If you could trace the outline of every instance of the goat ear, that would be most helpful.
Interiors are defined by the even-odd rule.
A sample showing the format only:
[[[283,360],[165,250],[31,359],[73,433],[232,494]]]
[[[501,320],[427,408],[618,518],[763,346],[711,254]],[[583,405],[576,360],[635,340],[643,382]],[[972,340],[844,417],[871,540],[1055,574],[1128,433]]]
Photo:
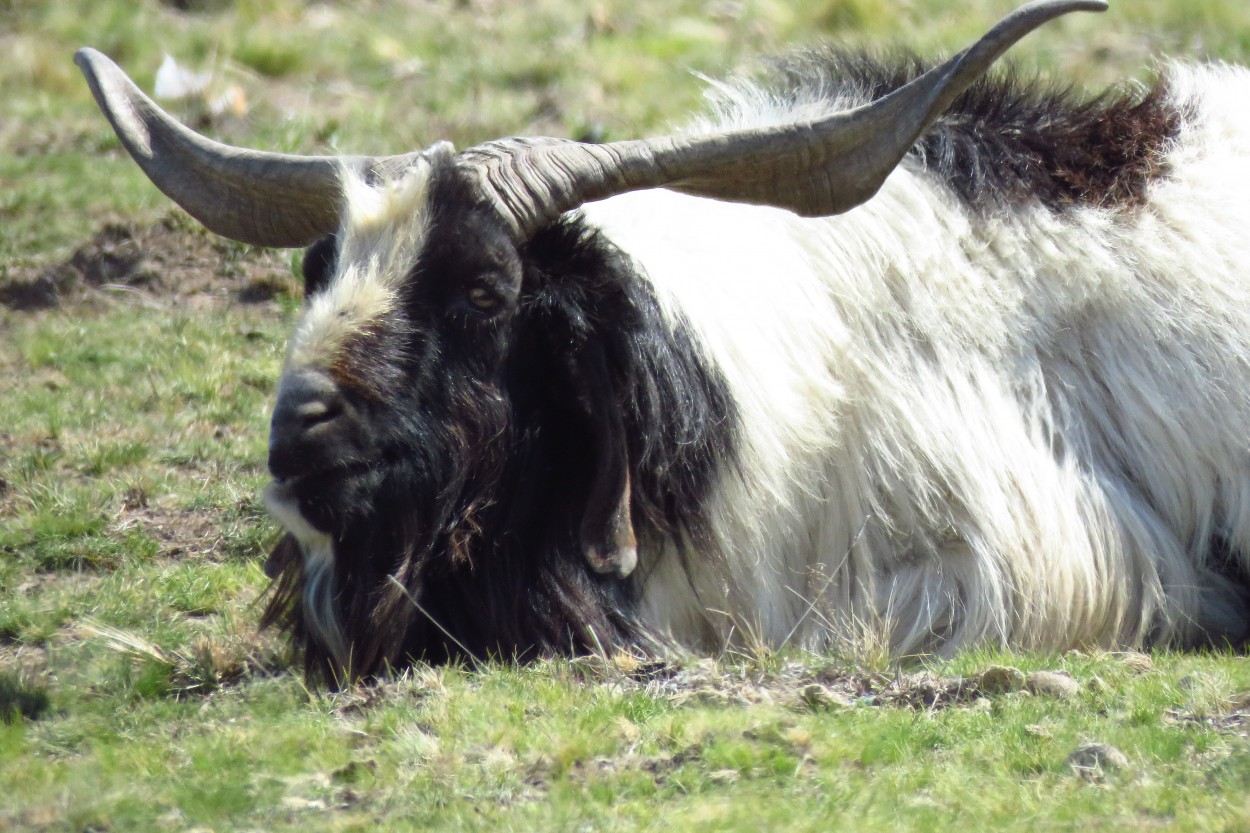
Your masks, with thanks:
[[[626,471],[624,486],[615,509],[598,530],[589,530],[583,524],[582,539],[583,550],[591,569],[600,574],[614,574],[619,578],[627,578],[635,568],[638,560],[636,535],[632,520],[630,479]]]
[[[292,567],[302,561],[302,555],[298,544],[293,536],[289,534],[284,534],[271,551],[264,563],[263,570],[266,576],[272,580],[276,580]]]
[[[318,291],[328,283],[333,272],[338,253],[337,237],[332,234],[322,238],[306,250],[303,257],[302,272],[306,297]]]
[[[575,390],[590,442],[590,472],[577,541],[589,566],[597,573],[625,578],[635,569],[638,560],[637,543],[631,508],[631,483],[629,449],[625,440],[624,407],[617,392],[606,344],[593,340],[581,344],[572,355],[566,355],[570,375],[568,388]],[[567,350],[567,342],[552,344],[554,350]]]

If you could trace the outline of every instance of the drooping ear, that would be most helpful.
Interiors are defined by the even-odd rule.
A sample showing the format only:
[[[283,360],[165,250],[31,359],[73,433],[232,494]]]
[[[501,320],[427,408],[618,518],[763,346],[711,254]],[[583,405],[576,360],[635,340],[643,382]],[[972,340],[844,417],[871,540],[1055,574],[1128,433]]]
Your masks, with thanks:
[[[626,471],[624,485],[618,487],[619,495],[615,503],[615,507],[606,518],[588,515],[584,520],[581,533],[581,542],[588,564],[596,573],[611,574],[623,579],[632,573],[638,563],[637,538],[632,518],[630,477]],[[605,476],[606,491],[613,490]]]
[[[514,393],[523,394],[522,412],[533,415],[535,428],[526,431],[544,450],[534,458],[543,460],[527,485],[545,483],[549,491],[538,504],[546,522],[545,540],[562,548],[571,546],[595,573],[626,578],[638,563],[637,538],[633,521],[630,452],[626,430],[628,372],[619,360],[621,345],[588,325],[584,311],[558,301],[565,291],[575,295],[582,280],[564,273],[570,285],[546,296],[550,302],[523,326],[525,333],[516,349],[522,381],[513,385]]]
[[[336,235],[327,235],[308,248],[303,257],[302,272],[304,283],[305,297],[312,295],[328,284],[333,273],[338,254],[338,241]]]
[[[632,520],[630,461],[623,416],[624,406],[617,395],[604,345],[593,341],[583,345],[572,359],[570,380],[591,441],[591,476],[579,530],[579,544],[588,564],[595,572],[626,578],[637,565],[637,538]]]
[[[300,548],[295,538],[288,533],[282,536],[271,551],[263,566],[263,571],[268,578],[275,579],[298,565],[302,560]]]

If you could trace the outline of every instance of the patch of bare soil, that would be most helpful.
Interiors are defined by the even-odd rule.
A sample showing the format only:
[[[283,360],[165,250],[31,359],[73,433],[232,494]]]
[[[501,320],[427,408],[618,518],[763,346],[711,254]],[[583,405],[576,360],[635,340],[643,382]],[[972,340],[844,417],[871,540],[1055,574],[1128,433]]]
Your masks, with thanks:
[[[28,645],[8,639],[0,640],[0,673],[18,674],[30,679],[43,679],[47,676],[49,664],[47,647],[39,645]]]
[[[281,295],[299,295],[300,288],[283,253],[233,243],[205,232],[181,213],[172,213],[154,224],[143,226],[115,222],[106,224],[65,260],[42,266],[18,267],[0,281],[0,304],[19,311],[44,309],[101,299],[107,293],[130,292],[158,306],[206,306],[221,302],[262,303]]]
[[[1072,700],[1085,691],[1097,692],[1102,681],[1095,677],[1081,682],[1062,670],[1040,670],[1027,673],[1013,667],[990,665],[968,676],[945,676],[925,669],[885,672],[852,668],[843,663],[786,662],[778,666],[756,669],[704,659],[690,661],[645,659],[627,655],[606,658],[593,656],[572,660],[575,673],[587,681],[643,690],[679,704],[745,705],[772,704],[804,710],[833,710],[855,706],[883,706],[931,710],[951,707],[984,705],[996,697],[1011,696]],[[1149,657],[1135,652],[1107,654],[1133,673],[1146,673]],[[1250,712],[1250,692],[1244,695],[1246,708]]]
[[[1197,725],[1211,728],[1218,732],[1243,738],[1250,738],[1250,692],[1239,692],[1224,699],[1219,708],[1199,711],[1184,709],[1171,709],[1164,717],[1167,722],[1185,725]]]
[[[980,674],[968,677],[942,677],[928,671],[883,673],[869,670],[852,670],[839,663],[825,667],[799,662],[787,662],[776,668],[755,671],[705,658],[691,662],[643,661],[636,664],[629,658],[586,657],[572,661],[579,674],[588,680],[641,689],[679,704],[740,705],[770,704],[807,710],[829,710],[861,705],[932,709],[969,704],[973,701],[1028,688],[1023,682],[1017,689],[1004,690]]]
[[[160,556],[168,558],[185,557],[213,558],[220,556],[222,540],[220,512],[203,509],[171,508],[149,503],[145,500],[128,496],[115,529],[138,528],[158,542]]]
[[[976,677],[940,677],[927,671],[886,674],[874,671],[849,670],[841,666],[822,669],[798,662],[787,663],[772,672],[752,674],[739,670],[721,668],[715,662],[703,660],[681,669],[668,678],[649,681],[647,688],[678,703],[693,702],[733,705],[774,704],[811,710],[839,709],[856,705],[891,706],[931,709],[963,704],[997,693],[985,689]]]

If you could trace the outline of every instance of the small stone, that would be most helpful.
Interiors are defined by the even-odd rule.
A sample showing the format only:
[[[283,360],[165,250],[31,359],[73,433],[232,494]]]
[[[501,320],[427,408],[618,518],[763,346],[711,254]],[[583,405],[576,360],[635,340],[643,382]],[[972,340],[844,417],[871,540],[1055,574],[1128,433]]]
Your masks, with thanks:
[[[1085,684],[1086,690],[1092,693],[1101,695],[1106,694],[1110,691],[1110,687],[1102,678],[1097,675],[1093,675]]]
[[[327,806],[324,801],[317,799],[307,799],[296,796],[288,796],[281,799],[280,806],[284,809],[291,812],[318,812],[326,810]]]
[[[804,704],[813,709],[826,708],[831,704],[832,698],[828,688],[818,683],[814,683],[803,686],[800,692],[800,698]]]
[[[1079,691],[1080,687],[1076,680],[1065,674],[1051,671],[1037,671],[1028,675],[1026,683],[1027,689],[1035,695],[1052,697],[1060,699],[1068,699],[1076,696]]]
[[[1177,688],[1184,691],[1193,691],[1205,687],[1207,682],[1205,678],[1202,674],[1195,672],[1181,677],[1177,682]]]
[[[695,673],[707,676],[715,676],[719,675],[719,666],[715,659],[709,658],[700,658],[693,663],[689,669],[691,673]]]
[[[1140,652],[1132,651],[1128,651],[1115,654],[1115,657],[1133,673],[1137,674],[1141,674],[1149,672],[1153,670],[1154,666],[1152,658],[1148,655]]]
[[[1232,695],[1225,700],[1226,711],[1233,712],[1245,712],[1250,711],[1250,691],[1244,691]]]
[[[1018,668],[1007,666],[990,666],[981,672],[976,678],[978,689],[985,694],[1002,694],[1015,692],[1024,688],[1026,684],[1026,675]]]
[[[1126,768],[1130,762],[1125,754],[1113,746],[1100,743],[1090,743],[1080,747],[1068,756],[1067,763],[1078,776],[1085,780],[1092,781],[1101,780],[1106,774]]]
[[[714,783],[721,784],[732,784],[738,782],[741,778],[741,773],[732,769],[721,769],[709,773],[708,779]]]

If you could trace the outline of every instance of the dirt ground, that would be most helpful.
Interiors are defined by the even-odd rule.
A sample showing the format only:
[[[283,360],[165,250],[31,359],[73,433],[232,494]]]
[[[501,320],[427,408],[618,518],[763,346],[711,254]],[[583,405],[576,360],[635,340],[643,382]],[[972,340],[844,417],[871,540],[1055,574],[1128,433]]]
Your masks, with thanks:
[[[137,294],[156,306],[198,307],[225,301],[262,304],[282,294],[297,297],[302,292],[297,279],[292,273],[290,253],[241,245],[210,235],[182,213],[173,212],[149,226],[113,222],[105,224],[67,258],[42,265],[18,267],[0,282],[0,304],[20,312],[103,301],[111,293],[124,292]]]
[[[106,221],[67,257],[51,258],[41,264],[17,266],[0,275],[0,305],[20,315],[67,309],[77,312],[106,311],[123,298],[128,305],[137,301],[159,312],[179,310],[215,310],[241,304],[263,308],[302,295],[302,286],[292,270],[292,253],[236,244],[208,233],[182,212],[174,210],[150,225]],[[221,558],[223,537],[220,514],[208,509],[183,508],[138,489],[125,494],[110,532],[120,534],[131,528],[140,528],[157,541],[161,558]],[[58,437],[18,437],[0,429],[0,519],[14,512],[17,495],[4,475],[10,462],[36,441],[54,458],[60,454]],[[43,383],[55,388],[66,382],[54,369]],[[0,356],[0,372],[11,370]]]

